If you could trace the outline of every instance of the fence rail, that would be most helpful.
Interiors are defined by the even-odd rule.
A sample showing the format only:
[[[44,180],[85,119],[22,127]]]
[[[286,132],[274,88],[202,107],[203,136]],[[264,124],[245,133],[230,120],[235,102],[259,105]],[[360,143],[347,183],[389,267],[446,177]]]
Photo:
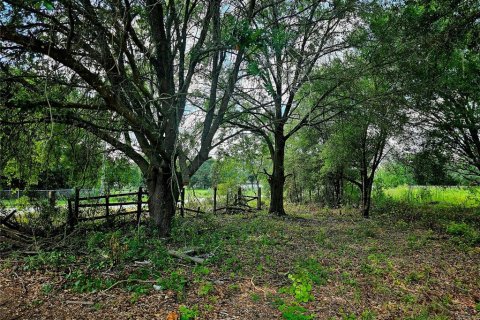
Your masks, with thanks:
[[[142,212],[147,212],[148,210],[143,210],[143,205],[148,203],[143,200],[143,195],[149,194],[140,187],[137,192],[132,192],[94,196],[80,197],[80,189],[74,189],[74,197],[69,199],[68,200],[68,212],[67,223],[71,229],[79,222],[84,221],[90,221],[104,219],[110,222],[113,217],[137,214],[136,215],[137,224],[140,220]],[[89,217],[81,217],[80,208],[100,208],[105,207],[105,215]],[[136,205],[136,210],[124,212],[111,213],[110,208],[126,206]],[[110,202],[110,199],[122,197],[132,197],[136,197],[136,201]],[[104,203],[95,202],[97,203],[81,203],[85,201],[91,201],[93,200],[104,200]]]
[[[99,194],[103,191],[99,189],[81,189],[77,188],[71,189],[16,191],[18,190],[0,190],[0,200],[19,198],[25,195],[33,198],[48,199],[49,204],[52,208],[56,208],[57,200],[61,199],[66,200],[68,212],[67,215],[67,224],[70,228],[74,228],[79,222],[106,219],[109,224],[114,217],[130,215],[136,214],[136,219],[139,223],[142,212],[149,212],[143,206],[149,202],[142,199],[148,194],[141,186],[137,191],[131,192],[119,191],[119,193],[107,194]],[[222,207],[218,206],[218,191],[216,187],[213,188],[213,213],[222,212],[226,213],[241,212],[252,212],[255,208],[248,204],[256,199],[256,210],[261,210],[262,205],[261,188],[258,187],[256,196],[244,195],[240,186],[236,192],[229,191],[226,196],[226,203],[222,203]],[[185,205],[185,188],[181,188],[180,198],[177,204],[181,216],[185,216],[185,212],[189,212],[198,214],[205,213],[200,206],[197,208],[187,208]],[[84,209],[93,208],[93,216],[85,216]],[[121,209],[125,206],[134,206],[134,210],[123,211]],[[104,208],[104,213],[99,215],[99,208]],[[120,207],[116,212],[112,209]]]

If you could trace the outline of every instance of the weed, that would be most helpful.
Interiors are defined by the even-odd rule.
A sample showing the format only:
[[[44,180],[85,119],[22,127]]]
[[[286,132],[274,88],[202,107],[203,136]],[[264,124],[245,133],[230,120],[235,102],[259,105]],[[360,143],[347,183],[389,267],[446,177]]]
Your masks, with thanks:
[[[163,278],[159,280],[158,281],[159,285],[164,288],[167,289],[175,291],[180,299],[183,298],[185,291],[187,283],[188,282],[184,275],[182,271],[175,271],[171,273],[169,277]]]
[[[98,277],[91,276],[86,274],[80,270],[76,270],[69,274],[65,277],[67,281],[67,286],[71,287],[74,292],[82,293],[87,292],[96,292],[107,288],[114,284],[114,279],[106,279]]]
[[[63,252],[58,251],[44,252],[42,251],[37,254],[33,256],[26,257],[24,260],[25,262],[24,266],[24,270],[32,270],[39,269],[43,267],[53,267],[57,268],[68,265],[72,264],[76,261],[76,257],[73,255],[67,254]]]
[[[401,219],[399,219],[396,223],[395,225],[397,229],[405,231],[406,230],[408,230],[409,224],[403,220]]]
[[[316,243],[320,245],[324,245],[327,239],[327,237],[326,230],[323,228],[321,228],[316,235],[315,238]]]
[[[192,308],[187,307],[187,306],[182,305],[179,307],[180,315],[180,320],[188,320],[195,319],[198,315],[199,314],[197,305]]]
[[[283,319],[288,320],[309,320],[314,318],[314,315],[308,314],[307,315],[308,310],[305,308],[298,305],[293,305],[283,304],[279,306],[279,310],[281,311]]]
[[[98,302],[94,304],[93,307],[94,309],[98,311],[102,309],[103,308],[103,304]]]
[[[329,276],[329,271],[316,260],[313,258],[309,258],[298,263],[298,267],[300,271],[306,273],[306,276],[313,281],[314,284],[318,285],[322,285],[326,284]]]
[[[250,297],[253,302],[259,302],[261,298],[261,296],[260,295],[256,293],[252,293]]]
[[[291,280],[292,284],[291,286],[283,289],[282,292],[289,293],[293,295],[296,301],[301,302],[306,302],[313,301],[315,297],[311,294],[313,287],[313,281],[309,278],[307,273],[303,272],[301,273],[293,274],[289,274],[288,277]]]
[[[375,319],[375,315],[372,311],[368,310],[364,310],[361,315],[360,318],[362,320],[373,320]]]
[[[239,258],[237,257],[230,257],[226,259],[224,265],[222,265],[222,270],[225,271],[230,271],[237,272],[241,270],[242,268],[242,264]]]
[[[33,301],[32,299],[31,305],[35,307],[36,307],[40,306],[44,304],[44,301],[39,299],[34,299]]]
[[[233,292],[237,292],[240,291],[240,287],[239,285],[235,283],[236,284],[230,284],[228,287],[229,290]]]
[[[47,295],[51,293],[52,292],[54,288],[52,284],[48,282],[44,284],[43,284],[41,288],[42,293]]]
[[[210,273],[210,269],[202,265],[198,265],[193,269],[193,273],[199,275],[204,276],[209,274]]]
[[[416,303],[418,299],[417,298],[417,297],[411,294],[405,294],[407,295],[403,296],[402,300],[408,304],[412,304]]]
[[[343,283],[349,285],[353,287],[356,287],[358,284],[356,280],[352,276],[349,272],[342,272],[341,277]]]
[[[378,276],[382,276],[390,273],[393,269],[393,264],[385,255],[381,254],[372,254],[367,257],[367,262],[362,265],[362,271],[365,273],[374,275]]]
[[[418,283],[425,278],[425,273],[421,272],[411,271],[407,276],[405,280],[409,283]]]
[[[471,226],[464,222],[459,223],[452,221],[447,225],[446,230],[447,233],[453,236],[457,239],[468,244],[474,245],[480,242],[480,233]]]
[[[201,283],[199,288],[198,290],[198,294],[201,296],[206,296],[210,294],[214,289],[214,286],[212,282],[203,282],[205,283]]]
[[[210,304],[205,304],[203,307],[204,310],[208,312],[212,312],[214,310],[214,306]]]
[[[87,247],[90,252],[94,252],[98,250],[103,247],[104,247],[105,243],[105,233],[101,232],[94,232],[88,236],[86,244],[87,244]]]

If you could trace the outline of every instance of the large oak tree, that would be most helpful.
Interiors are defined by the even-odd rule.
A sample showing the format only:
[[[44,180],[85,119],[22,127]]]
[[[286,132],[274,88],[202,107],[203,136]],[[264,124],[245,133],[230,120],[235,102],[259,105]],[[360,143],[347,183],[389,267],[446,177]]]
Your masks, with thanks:
[[[147,181],[150,215],[162,235],[168,235],[175,210],[181,180],[190,177],[207,160],[212,147],[220,142],[217,134],[230,104],[230,99],[250,42],[249,29],[253,17],[264,9],[252,1],[193,0],[179,1],[147,0],[94,0],[24,1],[8,0],[0,3],[0,60],[3,89],[0,104],[0,119],[2,126],[17,126],[38,123],[58,123],[83,129],[103,140],[126,155],[139,166]],[[190,127],[199,129],[195,152],[187,151],[180,137]]]

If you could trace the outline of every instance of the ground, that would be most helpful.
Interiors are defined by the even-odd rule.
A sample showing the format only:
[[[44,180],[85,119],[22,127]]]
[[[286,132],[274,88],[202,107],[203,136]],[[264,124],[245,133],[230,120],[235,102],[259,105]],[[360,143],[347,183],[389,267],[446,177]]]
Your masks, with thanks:
[[[0,319],[168,319],[174,319],[181,314],[182,319],[451,319],[480,319],[480,249],[478,242],[464,236],[474,229],[463,230],[468,224],[458,221],[458,215],[425,218],[404,210],[397,214],[374,214],[371,220],[361,219],[355,210],[321,210],[305,207],[289,207],[290,216],[283,218],[273,217],[261,212],[255,214],[190,217],[177,221],[172,240],[160,240],[144,229],[136,230],[124,226],[121,232],[94,232],[88,229],[80,229],[70,237],[62,238],[48,248],[31,252],[19,251],[2,256],[0,270]],[[205,265],[196,265],[168,256],[167,249],[193,248],[208,254]],[[479,213],[471,211],[468,216],[475,224]]]

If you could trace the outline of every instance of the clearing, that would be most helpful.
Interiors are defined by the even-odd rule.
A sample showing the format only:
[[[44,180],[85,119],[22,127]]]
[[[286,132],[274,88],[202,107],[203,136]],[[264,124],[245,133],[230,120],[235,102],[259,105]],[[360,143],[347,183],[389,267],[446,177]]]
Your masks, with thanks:
[[[77,229],[71,236],[37,243],[37,249],[19,249],[3,254],[0,267],[0,319],[168,319],[178,319],[185,319],[480,319],[480,251],[475,227],[479,220],[478,210],[442,209],[425,211],[419,208],[399,207],[384,215],[375,214],[371,220],[364,220],[353,210],[320,210],[303,206],[288,208],[288,212],[298,212],[282,219],[265,214],[188,217],[176,221],[172,240],[160,240],[148,228],[125,225],[118,231],[92,231],[86,227]],[[204,264],[198,265],[169,256],[168,249],[194,248],[208,258]]]

